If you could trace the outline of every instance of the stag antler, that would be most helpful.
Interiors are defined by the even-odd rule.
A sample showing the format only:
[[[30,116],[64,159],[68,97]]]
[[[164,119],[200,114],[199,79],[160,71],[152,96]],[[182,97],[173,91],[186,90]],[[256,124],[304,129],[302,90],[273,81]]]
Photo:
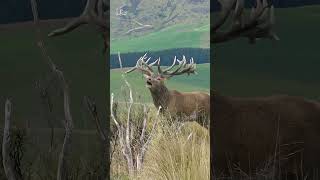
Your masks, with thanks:
[[[196,68],[196,64],[194,62],[193,58],[190,59],[190,63],[188,65],[186,59],[184,55],[182,60],[177,59],[175,55],[175,57],[173,62],[172,65],[167,68],[163,70],[161,69],[160,64],[161,61],[160,58],[149,64],[147,63],[151,60],[150,56],[147,60],[147,53],[140,57],[136,63],[136,66],[135,66],[124,73],[129,73],[135,70],[138,70],[145,74],[149,75],[150,76],[154,74],[152,67],[153,65],[157,64],[158,73],[161,77],[168,78],[176,75],[187,74],[195,73]],[[178,63],[178,68],[173,71],[169,71],[172,70],[175,66],[177,61]]]
[[[60,35],[65,34],[75,29],[84,24],[93,24],[99,27],[99,28],[102,33],[103,38],[105,47],[104,51],[109,47],[108,44],[109,38],[108,40],[109,34],[109,18],[107,18],[107,17],[109,13],[109,7],[108,3],[104,0],[87,0],[87,2],[85,8],[80,16],[76,18],[63,27],[55,30],[49,33],[48,36],[51,37]]]
[[[187,61],[184,55],[183,54],[183,58],[181,61],[179,60],[175,57],[173,62],[172,65],[164,70],[161,69],[160,64],[160,57],[158,60],[158,72],[162,77],[169,78],[176,75],[187,74],[196,74],[196,65],[194,62],[193,58],[190,59],[189,64],[187,64]],[[178,67],[176,70],[172,71],[170,71],[176,64],[176,60],[178,63]]]
[[[109,26],[109,22],[108,24],[105,12],[110,10],[106,9],[107,5],[103,0],[87,0],[86,6],[84,10],[80,16],[76,18],[72,21],[68,23],[65,27],[57,29],[48,34],[48,36],[55,36],[67,33],[75,29],[81,25],[84,24],[89,24],[93,23],[104,30],[106,30]]]
[[[138,70],[145,74],[146,74],[150,76],[153,74],[154,74],[152,67],[155,64],[160,60],[160,58],[153,62],[149,64],[147,63],[150,61],[151,57],[150,56],[147,60],[147,53],[146,53],[141,57],[140,57],[136,63],[136,66],[135,66],[124,73],[129,73],[135,70]]]
[[[252,8],[250,16],[246,19],[244,12],[244,0],[218,0],[221,5],[221,11],[220,16],[217,21],[213,24],[212,29],[213,33],[212,42],[215,43],[219,43],[231,40],[240,37],[245,37],[249,38],[250,42],[254,43],[257,38],[267,38],[275,40],[279,40],[278,36],[274,33],[272,29],[274,24],[274,9],[272,5],[268,4],[267,0],[256,0],[256,7]],[[231,27],[228,28],[222,32],[221,28],[225,25],[228,18],[231,18]]]

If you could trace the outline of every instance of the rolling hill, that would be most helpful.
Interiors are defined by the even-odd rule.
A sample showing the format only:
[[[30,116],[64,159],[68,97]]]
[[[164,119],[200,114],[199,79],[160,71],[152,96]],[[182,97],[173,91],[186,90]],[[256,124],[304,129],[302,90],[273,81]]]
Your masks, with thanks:
[[[125,53],[132,52],[155,51],[177,48],[209,48],[210,30],[209,24],[209,20],[205,23],[197,24],[199,23],[191,24],[179,24],[167,27],[159,31],[149,33],[142,36],[118,38],[111,41],[111,51],[110,49],[111,54],[115,54],[118,52]]]

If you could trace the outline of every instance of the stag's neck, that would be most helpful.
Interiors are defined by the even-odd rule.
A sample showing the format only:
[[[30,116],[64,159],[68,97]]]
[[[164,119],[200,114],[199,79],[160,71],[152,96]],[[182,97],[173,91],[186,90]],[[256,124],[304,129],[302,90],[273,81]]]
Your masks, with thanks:
[[[162,87],[155,90],[151,90],[150,88],[150,90],[153,100],[154,104],[158,109],[160,105],[163,109],[166,109],[168,106],[170,98],[170,92],[168,88],[164,86],[160,86]]]

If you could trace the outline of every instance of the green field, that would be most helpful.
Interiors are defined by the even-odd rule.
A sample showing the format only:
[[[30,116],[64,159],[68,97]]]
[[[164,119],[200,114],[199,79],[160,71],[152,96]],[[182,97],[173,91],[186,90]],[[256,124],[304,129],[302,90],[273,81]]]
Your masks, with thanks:
[[[178,76],[172,78],[166,82],[168,88],[177,90],[182,91],[202,91],[209,92],[210,84],[210,68],[209,64],[197,64],[197,70],[198,74],[189,76],[185,75]],[[126,78],[132,87],[132,90],[134,94],[135,98],[140,98],[136,101],[145,102],[151,102],[151,98],[149,90],[145,86],[145,81],[141,73],[137,72],[133,72],[127,75]],[[122,87],[126,88],[122,75],[125,70],[115,69],[111,71],[110,82],[111,82],[110,91],[115,94],[115,98],[122,101],[126,100],[123,95]]]
[[[209,35],[210,31],[209,22],[209,18],[207,24],[179,24],[168,27],[159,31],[149,33],[143,36],[133,37],[128,37],[120,38],[111,41],[111,54],[114,54],[118,52],[124,53],[131,52],[154,51],[177,48],[209,48],[209,40],[210,36]]]
[[[314,98],[320,98],[320,65],[319,40],[320,25],[319,21],[320,15],[320,6],[307,6],[303,7],[286,9],[276,9],[275,13],[276,19],[275,30],[280,38],[280,41],[275,42],[268,40],[260,40],[254,45],[249,44],[246,39],[241,39],[221,44],[212,45],[214,64],[214,88],[222,94],[237,96],[262,96],[276,94],[283,94],[296,95]]]

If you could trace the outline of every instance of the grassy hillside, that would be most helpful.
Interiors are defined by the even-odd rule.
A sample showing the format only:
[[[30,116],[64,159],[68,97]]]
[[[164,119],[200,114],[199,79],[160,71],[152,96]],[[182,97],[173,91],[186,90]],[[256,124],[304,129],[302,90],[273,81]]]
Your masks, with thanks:
[[[131,52],[154,51],[166,49],[179,48],[191,47],[192,48],[209,48],[210,30],[209,23],[209,19],[208,22],[200,24],[179,24],[168,27],[159,31],[149,33],[143,36],[119,38],[111,41],[111,53],[114,54],[118,52],[124,53]]]
[[[210,84],[210,68],[209,64],[197,64],[197,70],[198,74],[189,76],[185,75],[174,77],[166,82],[168,88],[177,90],[182,91],[202,91],[209,92]],[[151,102],[151,98],[149,90],[145,86],[145,81],[141,73],[135,72],[127,75],[126,77],[131,86],[134,93],[135,97],[140,97],[139,101],[146,102]],[[122,77],[124,70],[116,69],[112,69],[110,76],[110,83],[111,81],[110,87],[111,93],[115,93],[115,98],[123,100],[128,100],[122,95],[121,87],[126,87]]]
[[[114,11],[111,11],[110,16],[111,29],[110,31],[111,39],[116,39],[120,38],[124,36],[142,36],[155,31],[178,24],[192,24],[205,23],[209,24],[210,6],[210,0],[163,0],[141,1],[136,10],[136,11],[132,8],[130,1],[124,0],[110,0],[110,8]],[[152,29],[140,31],[136,31],[132,33],[127,34],[127,31],[138,26],[138,23],[135,23],[135,21],[145,24],[151,25],[154,28]],[[123,7],[124,12],[126,12],[126,16],[118,16],[116,11],[119,7]]]
[[[248,44],[246,39],[239,40],[221,44],[212,45],[213,53],[215,75],[213,80],[215,89],[224,94],[239,96],[255,96],[277,94],[286,94],[304,96],[312,98],[320,98],[320,69],[319,37],[320,27],[319,19],[320,17],[320,6],[308,6],[306,7],[283,9],[276,9],[276,22],[275,29],[281,41],[274,42],[267,40],[258,41],[255,45]]]

